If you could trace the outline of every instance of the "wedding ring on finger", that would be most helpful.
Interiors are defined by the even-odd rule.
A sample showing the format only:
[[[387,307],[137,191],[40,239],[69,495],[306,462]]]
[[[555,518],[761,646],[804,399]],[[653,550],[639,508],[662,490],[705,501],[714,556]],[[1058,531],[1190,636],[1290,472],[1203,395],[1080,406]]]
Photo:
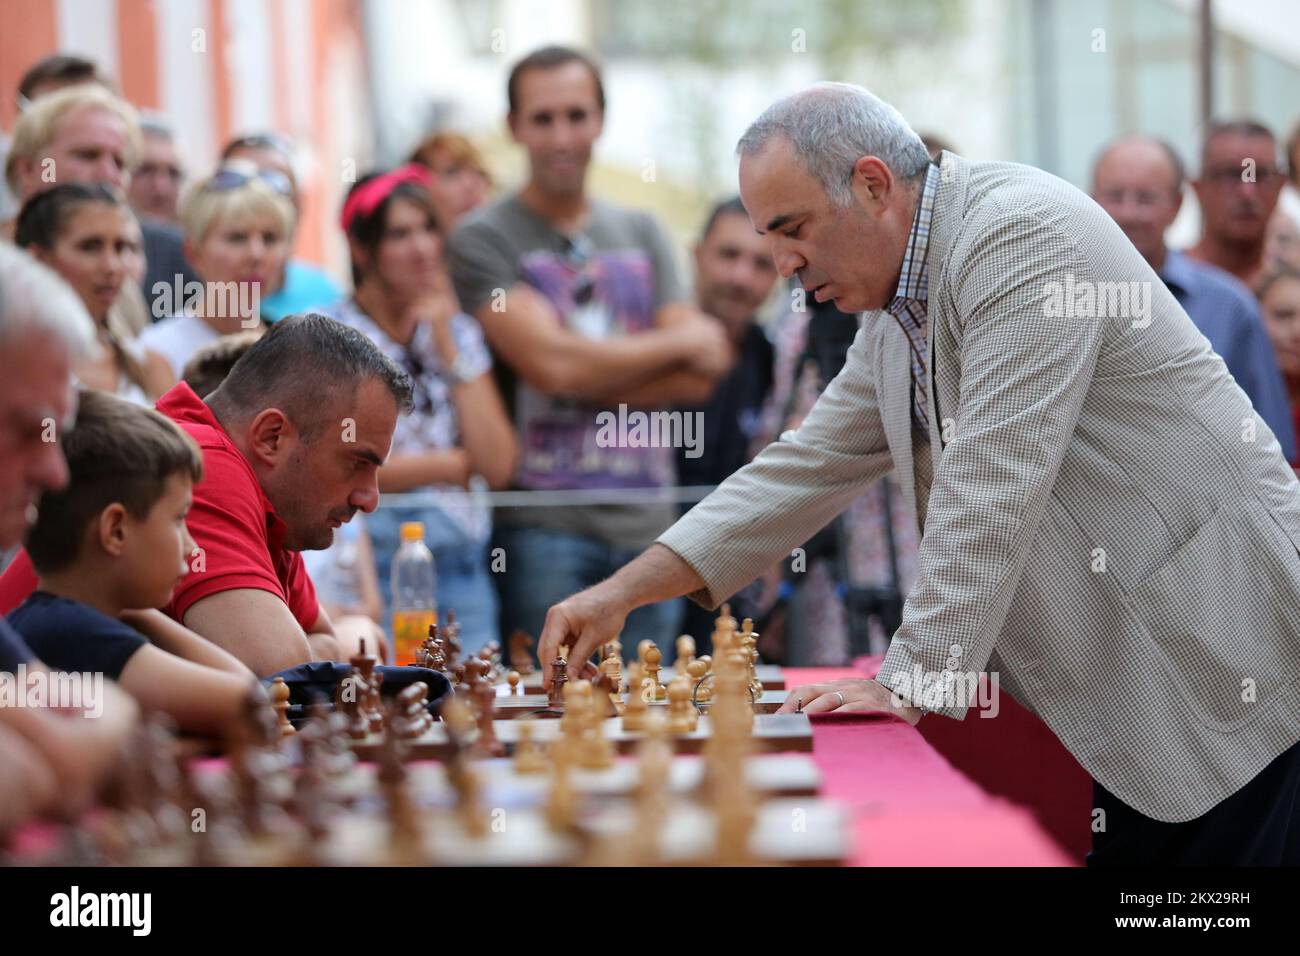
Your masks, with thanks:
[[[837,709],[841,708],[845,705],[846,701],[844,696],[842,692],[836,691],[835,693],[839,701]]]

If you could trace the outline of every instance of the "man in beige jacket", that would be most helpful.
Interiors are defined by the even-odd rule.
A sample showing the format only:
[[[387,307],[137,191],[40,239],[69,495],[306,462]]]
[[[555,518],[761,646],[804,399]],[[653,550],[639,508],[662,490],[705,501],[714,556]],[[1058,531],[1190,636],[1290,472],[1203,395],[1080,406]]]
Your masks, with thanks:
[[[890,711],[914,724],[927,712],[961,720],[976,700],[977,675],[987,673],[1043,720],[1096,781],[1093,862],[1300,863],[1300,487],[1267,426],[1167,289],[1110,218],[1082,192],[1039,170],[1011,164],[971,162],[945,151],[936,165],[898,112],[859,87],[824,83],[776,103],[755,122],[739,143],[741,194],[755,228],[769,239],[778,269],[844,312],[867,312],[845,365],[799,428],[782,436],[612,578],[551,608],[538,650],[544,663],[563,642],[579,662],[616,634],[630,608],[683,594],[713,608],[822,527],[868,484],[895,468],[922,533],[918,575],[878,677],[795,688],[787,708]]]

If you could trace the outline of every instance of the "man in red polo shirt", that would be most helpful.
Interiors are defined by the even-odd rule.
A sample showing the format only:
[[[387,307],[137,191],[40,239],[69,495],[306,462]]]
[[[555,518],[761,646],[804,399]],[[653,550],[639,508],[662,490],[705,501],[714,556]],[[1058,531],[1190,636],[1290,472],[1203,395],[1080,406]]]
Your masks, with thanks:
[[[320,608],[299,551],[328,548],[335,530],[359,511],[372,512],[378,503],[377,471],[387,455],[398,416],[410,407],[410,379],[363,335],[321,315],[282,319],[240,359],[221,386],[203,401],[183,382],[164,395],[156,405],[194,438],[204,453],[204,478],[195,488],[187,525],[197,547],[166,611],[172,617],[235,655],[261,677],[307,661],[345,658],[356,649],[340,647],[327,614]],[[0,610],[19,602],[35,585],[23,555],[0,581]]]

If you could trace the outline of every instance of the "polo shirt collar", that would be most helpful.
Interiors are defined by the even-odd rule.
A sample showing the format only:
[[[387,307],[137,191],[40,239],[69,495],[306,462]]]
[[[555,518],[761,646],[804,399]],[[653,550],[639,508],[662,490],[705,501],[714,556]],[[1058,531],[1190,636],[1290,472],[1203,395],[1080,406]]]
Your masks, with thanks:
[[[243,463],[248,472],[251,485],[256,489],[260,507],[265,511],[269,545],[273,549],[283,549],[283,543],[288,531],[287,525],[278,515],[262,488],[251,465],[230,438],[228,434],[209,406],[198,396],[186,382],[181,381],[159,398],[155,409],[178,424],[190,424],[206,426],[212,429],[218,445],[236,455]]]

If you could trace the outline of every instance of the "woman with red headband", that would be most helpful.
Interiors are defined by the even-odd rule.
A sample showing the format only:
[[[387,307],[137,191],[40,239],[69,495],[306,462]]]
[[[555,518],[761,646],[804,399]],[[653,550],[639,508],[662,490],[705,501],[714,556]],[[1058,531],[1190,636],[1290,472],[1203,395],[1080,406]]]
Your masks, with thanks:
[[[429,171],[413,163],[387,173],[363,177],[350,191],[340,220],[349,242],[355,293],[326,313],[364,333],[410,374],[414,387],[414,411],[399,419],[388,463],[379,472],[379,487],[384,493],[420,493],[429,503],[413,507],[381,507],[366,519],[385,602],[391,606],[390,569],[403,521],[422,521],[436,563],[438,608],[456,610],[465,651],[473,651],[497,637],[497,596],[488,572],[489,508],[473,491],[475,487],[505,488],[513,473],[517,451],[514,433],[491,374],[491,358],[476,320],[461,312],[447,274],[435,203],[428,189]]]

